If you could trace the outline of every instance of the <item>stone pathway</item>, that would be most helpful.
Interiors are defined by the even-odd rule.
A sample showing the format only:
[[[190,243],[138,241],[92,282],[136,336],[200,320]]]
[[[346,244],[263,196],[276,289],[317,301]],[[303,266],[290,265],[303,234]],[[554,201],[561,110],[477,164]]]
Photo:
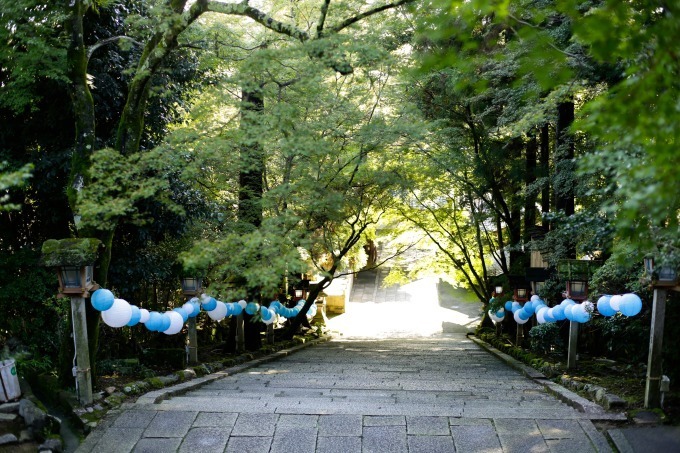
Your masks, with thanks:
[[[373,279],[358,279],[354,301],[372,309],[379,304],[387,308],[376,310],[384,322],[405,317],[408,322],[387,328],[373,337],[358,328],[353,335],[345,335],[283,358],[213,382],[186,394],[155,404],[126,404],[118,414],[113,414],[84,441],[79,452],[315,452],[569,452],[612,451],[603,435],[598,432],[586,415],[562,403],[546,393],[544,387],[528,379],[479,347],[460,333],[443,334],[439,318],[440,332],[416,331],[422,315],[413,305],[435,316],[443,308],[421,297],[421,292],[397,302],[387,301],[395,295],[381,297]],[[360,308],[350,307],[333,325],[347,323]],[[472,315],[460,312],[461,327],[469,323]],[[370,300],[363,300],[371,283],[374,289]]]

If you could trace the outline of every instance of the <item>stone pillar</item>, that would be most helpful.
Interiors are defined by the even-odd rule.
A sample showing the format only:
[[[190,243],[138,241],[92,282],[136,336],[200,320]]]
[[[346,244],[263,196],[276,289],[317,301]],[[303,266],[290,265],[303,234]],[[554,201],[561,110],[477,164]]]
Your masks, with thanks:
[[[245,346],[244,323],[244,318],[243,314],[239,314],[236,319],[236,352],[241,353],[245,351]]]
[[[188,329],[188,346],[189,350],[188,359],[189,364],[198,364],[197,348],[198,350],[197,336],[196,321],[196,317],[189,317],[187,325]]]
[[[570,369],[576,367],[577,361],[578,336],[579,324],[573,321],[569,321],[569,334],[568,347],[567,368]]]
[[[90,405],[93,401],[93,397],[91,373],[87,330],[85,298],[81,297],[71,297],[71,308],[73,328],[74,341],[76,352],[76,365],[73,370],[76,380],[78,388],[78,399],[81,405]]]
[[[661,408],[661,399],[660,384],[662,373],[662,347],[667,289],[656,287],[654,290],[650,337],[647,372],[645,395],[645,400],[644,404],[645,408]]]

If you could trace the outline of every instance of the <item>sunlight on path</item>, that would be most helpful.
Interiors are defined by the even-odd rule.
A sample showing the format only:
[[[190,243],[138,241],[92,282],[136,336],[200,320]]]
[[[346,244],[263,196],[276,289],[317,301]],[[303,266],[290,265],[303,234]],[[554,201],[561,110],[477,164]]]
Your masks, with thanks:
[[[459,309],[439,307],[436,278],[426,278],[398,287],[386,288],[372,288],[373,297],[364,297],[362,301],[353,301],[346,306],[346,313],[331,319],[328,324],[329,328],[340,333],[346,338],[388,338],[429,337],[442,333],[442,323],[449,323],[460,327],[462,333],[479,319],[476,313],[477,307],[461,303]]]

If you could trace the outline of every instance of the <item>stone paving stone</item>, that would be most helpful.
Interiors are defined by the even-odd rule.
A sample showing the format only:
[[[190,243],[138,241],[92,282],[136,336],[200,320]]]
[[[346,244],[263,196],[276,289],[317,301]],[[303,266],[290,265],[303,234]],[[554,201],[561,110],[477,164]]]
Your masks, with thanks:
[[[477,418],[467,418],[453,417],[449,417],[449,422],[451,426],[489,426],[493,427],[492,421],[491,419]]]
[[[277,421],[276,425],[277,430],[282,427],[312,427],[316,428],[318,424],[319,415],[290,414],[283,414],[279,416],[278,423]]]
[[[281,427],[277,426],[275,435],[271,447],[270,453],[314,453],[316,449],[317,435],[317,429],[309,427]]]
[[[361,437],[354,437],[344,436],[340,437],[326,436],[319,436],[317,440],[317,446],[316,453],[355,453],[361,451]]]
[[[99,440],[92,451],[99,453],[126,453],[132,451],[133,447],[141,437],[144,429],[128,428],[119,428],[113,427],[108,429],[105,433]]]
[[[234,413],[210,412],[199,412],[192,426],[193,427],[219,427],[229,431],[230,432],[236,421],[238,414]]]
[[[139,410],[130,410],[122,413],[118,416],[113,424],[114,427],[125,428],[138,428],[145,429],[156,415],[157,411]]]
[[[360,415],[347,414],[347,415],[340,414],[338,415],[320,415],[318,422],[320,436],[362,436],[362,416]]]
[[[133,453],[164,453],[176,451],[182,441],[182,438],[141,438],[134,448]]]
[[[514,434],[509,434],[497,433],[504,452],[509,453],[542,452],[549,450],[546,442],[540,434],[527,434],[521,432]],[[579,450],[572,450],[580,452]]]
[[[218,427],[201,427],[197,428],[192,428],[185,437],[180,448],[180,453],[213,453],[221,453],[225,450],[231,429],[231,426],[225,430]]]
[[[189,430],[197,415],[197,412],[175,411],[170,412],[159,412],[154,418],[144,432],[144,437],[183,437]]]
[[[238,417],[231,433],[232,436],[255,436],[268,437],[273,436],[279,415],[275,414],[259,413],[261,414],[247,414],[241,413]]]
[[[494,419],[493,421],[497,432],[499,435],[504,434],[508,434],[513,435],[517,434],[532,435],[539,435],[541,434],[535,421],[533,420],[505,419]]]
[[[406,416],[407,426],[407,433],[410,435],[430,435],[434,436],[439,435],[450,435],[449,424],[449,419],[446,417],[424,416]]]
[[[409,452],[418,453],[450,453],[454,451],[454,444],[451,436],[422,436],[418,435],[416,436],[408,435],[408,446]]]
[[[501,444],[492,425],[484,426],[479,426],[471,425],[469,426],[451,426],[451,428],[454,444],[456,449],[456,453],[478,452],[482,451],[486,453],[502,453]]]
[[[579,438],[585,435],[581,426],[577,420],[535,420],[545,440],[552,439]]]
[[[362,452],[367,453],[402,453],[407,451],[407,439],[405,426],[375,426],[373,427],[365,427],[363,435]]]
[[[365,416],[363,419],[363,426],[389,426],[406,425],[406,416]]]
[[[253,453],[268,452],[271,446],[272,438],[270,437],[235,437],[231,436],[229,439],[225,453],[240,453],[251,452]]]
[[[565,439],[546,439],[546,442],[551,452],[556,453],[571,453],[575,452],[582,453],[587,453],[596,451],[587,437],[585,435],[582,437],[573,439],[573,438]]]

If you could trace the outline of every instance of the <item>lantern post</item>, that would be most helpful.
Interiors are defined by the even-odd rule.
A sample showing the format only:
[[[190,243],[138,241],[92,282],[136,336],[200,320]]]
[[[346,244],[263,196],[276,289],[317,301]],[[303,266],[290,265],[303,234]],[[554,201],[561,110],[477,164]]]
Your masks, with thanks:
[[[73,375],[76,381],[76,392],[78,400],[81,405],[90,405],[93,401],[92,380],[88,342],[85,299],[89,297],[91,291],[97,290],[98,286],[93,279],[93,265],[97,258],[101,241],[91,238],[77,239],[47,240],[42,247],[42,264],[55,269],[58,278],[60,294],[70,296],[72,325],[75,351],[75,357],[73,369]]]
[[[188,336],[187,347],[187,356],[189,364],[198,364],[198,359],[197,352],[198,348],[196,322],[196,316],[192,316],[188,318],[187,325]],[[186,277],[182,278],[182,291],[185,297],[191,298],[196,297],[202,292],[202,278],[193,276],[195,277]]]
[[[660,408],[662,404],[662,349],[666,300],[668,290],[680,291],[677,271],[670,267],[662,267],[656,270],[653,257],[646,257],[644,261],[645,273],[650,280],[653,288],[653,301],[648,360],[644,404],[644,408]]]

